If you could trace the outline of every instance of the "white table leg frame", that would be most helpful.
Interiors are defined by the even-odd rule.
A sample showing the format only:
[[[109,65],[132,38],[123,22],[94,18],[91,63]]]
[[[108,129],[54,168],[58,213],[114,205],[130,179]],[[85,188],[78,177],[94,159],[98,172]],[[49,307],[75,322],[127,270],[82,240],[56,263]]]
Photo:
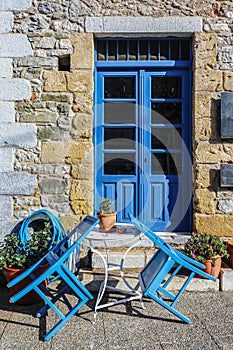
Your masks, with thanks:
[[[136,290],[130,285],[126,279],[124,274],[123,267],[125,260],[129,252],[134,248],[139,245],[141,236],[138,241],[130,246],[123,255],[121,259],[120,264],[114,264],[109,262],[108,249],[105,243],[105,248],[106,258],[97,250],[91,247],[91,251],[99,255],[104,265],[105,273],[104,279],[100,286],[95,306],[94,313],[94,319],[93,323],[95,323],[97,315],[97,310],[107,307],[116,305],[121,303],[125,303],[128,301],[136,300],[140,300],[142,308],[144,307],[142,300],[142,294]],[[109,271],[117,270],[115,269],[120,269],[120,275],[124,284],[129,290],[125,290],[106,285],[108,280],[108,275]],[[106,290],[106,289],[110,290],[124,294],[128,294],[132,296],[117,301],[103,304],[99,305],[102,299]]]

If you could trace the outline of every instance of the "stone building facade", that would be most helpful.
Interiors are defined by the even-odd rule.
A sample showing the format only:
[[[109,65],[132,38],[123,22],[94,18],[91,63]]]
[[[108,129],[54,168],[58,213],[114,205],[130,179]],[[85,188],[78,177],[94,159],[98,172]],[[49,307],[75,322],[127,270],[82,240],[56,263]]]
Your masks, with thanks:
[[[193,70],[192,99],[192,126],[193,190],[193,229],[202,232],[211,232],[221,236],[233,236],[233,187],[222,187],[220,183],[221,164],[233,163],[233,139],[222,139],[220,127],[221,92],[233,92],[233,1],[206,1],[198,0],[190,1],[131,0],[127,1],[113,0],[65,0],[48,1],[40,0],[0,0],[0,17],[1,21],[0,40],[0,87],[0,226],[1,236],[11,230],[16,223],[33,211],[42,208],[50,210],[61,218],[67,228],[71,227],[85,215],[92,213],[94,198],[94,170],[92,133],[93,125],[94,63],[94,43],[96,37],[150,37],[183,36],[192,38]]]

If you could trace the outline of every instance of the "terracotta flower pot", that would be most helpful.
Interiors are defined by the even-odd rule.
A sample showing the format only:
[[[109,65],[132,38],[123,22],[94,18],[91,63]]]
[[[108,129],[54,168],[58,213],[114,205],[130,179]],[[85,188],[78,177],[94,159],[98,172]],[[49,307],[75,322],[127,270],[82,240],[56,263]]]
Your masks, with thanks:
[[[217,278],[220,272],[221,266],[222,258],[221,256],[217,256],[212,259],[214,260],[207,260],[203,263],[206,267],[204,271],[205,272]]]
[[[40,297],[36,292],[32,291],[31,291],[23,297],[16,302],[16,304],[23,305],[30,305],[38,303],[42,301]],[[15,278],[27,270],[25,269],[17,269],[6,267],[3,266],[2,269],[8,283]],[[30,283],[32,282],[31,278],[28,277],[14,286],[10,288],[10,296],[14,295],[24,288]],[[50,265],[48,264],[42,266],[36,271],[35,276],[37,277],[47,270]],[[44,281],[44,282],[47,287],[47,281]]]
[[[233,268],[233,239],[229,240],[227,242],[227,249],[230,256],[229,259],[230,257],[231,268]]]
[[[98,217],[100,220],[99,224],[101,231],[107,232],[111,230],[111,229],[116,223],[116,212],[114,212],[112,213],[107,214],[103,213],[98,213]]]

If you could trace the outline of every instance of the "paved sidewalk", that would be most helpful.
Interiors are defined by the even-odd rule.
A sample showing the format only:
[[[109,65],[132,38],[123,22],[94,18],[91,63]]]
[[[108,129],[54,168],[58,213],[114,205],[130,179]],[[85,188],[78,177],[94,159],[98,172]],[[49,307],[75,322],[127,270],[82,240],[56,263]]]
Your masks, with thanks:
[[[39,335],[43,333],[47,322],[47,330],[52,325],[55,315],[50,311],[45,320],[40,320],[32,316],[39,306],[23,306],[8,304],[8,291],[4,288],[0,288],[0,324],[1,350],[38,350],[42,349],[61,350],[138,350],[215,350],[219,349],[226,350],[233,350],[233,328],[232,324],[233,304],[233,292],[186,292],[179,301],[178,308],[191,319],[191,323],[187,326],[154,302],[145,300],[146,310],[142,309],[139,302],[135,301],[126,305],[122,304],[99,312],[96,323],[92,325],[93,315],[93,302],[83,307],[77,316],[75,316],[48,342],[42,342]],[[108,295],[104,298],[114,299],[114,295]]]

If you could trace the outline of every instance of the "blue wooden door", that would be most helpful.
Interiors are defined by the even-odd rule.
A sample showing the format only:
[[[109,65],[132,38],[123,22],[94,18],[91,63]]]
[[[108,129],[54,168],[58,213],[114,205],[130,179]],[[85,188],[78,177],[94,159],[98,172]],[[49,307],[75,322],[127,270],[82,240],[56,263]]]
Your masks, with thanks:
[[[118,222],[128,222],[128,212],[138,217],[155,231],[177,230],[182,231],[190,230],[191,163],[189,153],[191,134],[189,75],[188,71],[160,70],[153,71],[143,69],[122,71],[116,70],[111,71],[107,70],[98,70],[96,78],[94,143],[95,149],[95,210],[97,211],[101,198],[107,197],[113,200]]]

